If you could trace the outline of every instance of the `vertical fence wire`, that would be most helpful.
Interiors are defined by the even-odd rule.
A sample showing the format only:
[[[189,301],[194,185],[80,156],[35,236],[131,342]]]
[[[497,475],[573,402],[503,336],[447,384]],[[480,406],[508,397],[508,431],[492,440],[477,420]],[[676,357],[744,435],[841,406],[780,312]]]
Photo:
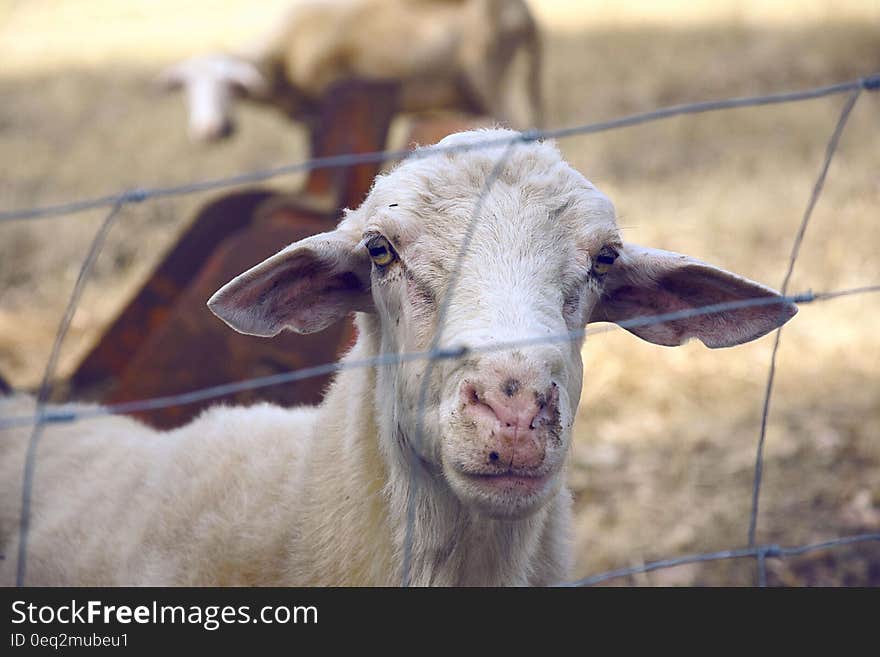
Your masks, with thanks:
[[[428,393],[435,360],[429,357],[420,387],[417,406],[416,425],[411,448],[408,454],[410,474],[407,496],[406,528],[404,541],[402,571],[402,584],[405,588],[410,585],[413,542],[416,518],[416,506],[418,502],[418,473],[421,466],[419,462],[418,451],[421,447],[424,434],[424,424]],[[437,315],[436,328],[430,349],[434,351],[439,348],[442,341],[447,315],[449,311],[464,261],[469,251],[482,211],[485,200],[507,163],[513,149],[519,140],[512,140],[507,145],[486,177],[477,199],[463,239],[460,245],[450,279]]]
[[[18,556],[16,576],[17,587],[24,586],[27,561],[27,549],[30,526],[32,495],[38,445],[45,425],[41,418],[44,406],[50,398],[63,342],[69,329],[87,282],[108,235],[124,204],[122,200],[114,205],[101,224],[92,241],[89,249],[80,269],[64,314],[57,331],[49,357],[42,378],[36,400],[36,423],[33,428],[28,442],[24,467],[20,516]]]
[[[825,155],[820,171],[814,183],[809,200],[793,242],[787,268],[780,291],[783,296],[787,293],[789,285],[813,211],[822,193],[828,172],[848,120],[861,92],[861,88],[857,88],[849,96],[845,102],[830,138],[826,146]],[[760,496],[763,474],[764,450],[771,399],[774,386],[777,358],[783,329],[781,325],[775,333],[763,403],[759,435],[756,451],[752,498],[748,534],[748,547],[755,547]],[[760,554],[757,560],[757,573],[759,586],[766,586],[766,560]]]

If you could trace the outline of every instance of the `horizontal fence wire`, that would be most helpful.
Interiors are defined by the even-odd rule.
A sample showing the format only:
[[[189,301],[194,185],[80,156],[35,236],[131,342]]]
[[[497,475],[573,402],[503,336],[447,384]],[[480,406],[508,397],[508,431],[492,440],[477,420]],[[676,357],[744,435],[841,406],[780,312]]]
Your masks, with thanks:
[[[512,141],[508,137],[467,144],[448,146],[432,146],[417,150],[391,150],[321,157],[287,165],[248,172],[242,174],[173,186],[136,189],[103,196],[54,205],[17,210],[0,211],[0,221],[43,218],[70,214],[120,204],[140,203],[149,199],[181,196],[266,181],[273,178],[327,168],[349,167],[361,164],[390,162],[413,157],[429,157],[445,153],[466,151],[506,145]],[[523,132],[516,138],[525,141],[565,138],[578,135],[585,135],[638,125],[676,116],[703,113],[721,110],[797,102],[846,93],[859,89],[875,90],[880,88],[880,74],[837,84],[799,91],[683,104],[602,122],[594,122],[566,128],[546,130],[532,130]]]
[[[880,533],[873,533],[841,537],[821,542],[789,547],[781,547],[777,545],[750,546],[745,548],[690,555],[649,562],[637,566],[612,570],[583,578],[573,582],[563,584],[560,586],[590,586],[614,579],[691,564],[752,557],[763,560],[767,558],[779,558],[803,555],[812,552],[842,547],[867,542],[880,542]]]
[[[0,222],[64,215],[107,206],[112,208],[96,235],[82,267],[54,343],[37,398],[34,416],[0,418],[0,430],[24,425],[33,427],[28,447],[22,495],[17,580],[19,587],[25,583],[29,518],[36,448],[43,427],[48,423],[66,422],[197,402],[233,393],[287,383],[352,368],[395,364],[418,359],[427,360],[430,369],[436,360],[461,357],[473,351],[501,350],[529,344],[576,340],[607,329],[584,329],[561,334],[495,344],[472,349],[465,345],[441,349],[444,319],[485,198],[515,145],[543,139],[584,135],[642,124],[675,116],[730,109],[802,101],[845,93],[850,93],[827,148],[825,160],[797,234],[781,295],[712,305],[670,313],[640,317],[617,323],[624,329],[761,305],[815,302],[880,291],[880,285],[787,296],[787,288],[812,211],[817,202],[842,131],[861,91],[880,89],[880,74],[848,82],[796,92],[728,99],[679,105],[603,122],[553,130],[523,132],[513,136],[454,146],[434,146],[412,151],[384,151],[317,158],[294,164],[178,186],[142,189],[50,206],[0,212]],[[107,234],[123,206],[155,198],[179,196],[268,180],[274,177],[322,168],[341,167],[495,147],[506,147],[484,183],[459,252],[450,287],[438,313],[438,327],[429,351],[399,354],[381,354],[373,358],[330,363],[286,373],[201,389],[186,393],[92,408],[47,406],[60,348],[92,267]],[[764,406],[758,449],[748,548],[680,557],[594,575],[570,584],[588,585],[623,576],[686,564],[754,556],[759,566],[759,584],[765,584],[764,565],[766,558],[789,556],[866,541],[880,540],[880,534],[865,534],[787,548],[755,545],[754,529],[757,516],[765,432],[780,334],[777,330]],[[402,585],[409,585],[415,513],[415,476],[410,483],[402,572]],[[418,449],[423,427],[428,378],[426,374],[419,398],[418,428],[410,452]]]
[[[287,372],[202,388],[178,394],[91,407],[78,408],[59,405],[46,407],[39,415],[0,417],[0,431],[42,423],[66,423],[192,404],[233,394],[297,382],[342,371],[401,364],[413,361],[455,359],[474,353],[492,353],[535,345],[574,341],[585,337],[625,329],[637,328],[728,311],[786,303],[807,304],[858,295],[880,292],[880,284],[818,293],[808,292],[795,295],[767,297],[721,303],[655,315],[647,315],[621,321],[612,325],[574,330],[558,334],[537,336],[470,347],[463,345],[414,352],[384,353],[373,357],[330,362]]]

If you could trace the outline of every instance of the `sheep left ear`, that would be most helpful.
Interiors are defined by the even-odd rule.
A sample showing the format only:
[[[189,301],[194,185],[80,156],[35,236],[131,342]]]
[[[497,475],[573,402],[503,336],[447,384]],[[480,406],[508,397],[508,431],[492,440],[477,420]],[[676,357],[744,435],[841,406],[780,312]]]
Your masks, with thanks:
[[[603,294],[593,310],[589,322],[604,321],[619,323],[636,318],[694,309],[716,304],[779,296],[775,290],[681,254],[627,244],[619,252],[618,256],[603,276]],[[797,308],[793,303],[781,300],[779,302],[699,315],[667,322],[625,328],[642,339],[665,346],[676,346],[696,337],[710,348],[734,346],[760,337],[783,324],[796,314]]]
[[[341,229],[316,235],[295,243],[235,278],[215,293],[208,302],[209,309],[232,328],[241,333],[263,337],[273,337],[286,328],[304,334],[319,331],[353,311],[372,311],[373,305],[370,290],[370,260],[365,250],[356,248],[359,242],[354,235]]]

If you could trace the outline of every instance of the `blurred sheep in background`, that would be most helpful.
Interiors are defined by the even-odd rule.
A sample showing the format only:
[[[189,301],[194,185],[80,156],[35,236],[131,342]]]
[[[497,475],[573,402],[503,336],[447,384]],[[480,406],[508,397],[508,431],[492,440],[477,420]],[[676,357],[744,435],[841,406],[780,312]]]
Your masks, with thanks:
[[[234,133],[233,100],[239,96],[273,106],[292,118],[309,123],[315,119],[320,99],[334,82],[350,78],[398,81],[401,112],[456,110],[490,117],[519,129],[540,126],[542,119],[540,70],[541,52],[537,24],[524,0],[315,0],[294,6],[272,32],[241,54],[214,53],[197,55],[167,68],[157,79],[161,87],[169,90],[184,89],[188,106],[190,137],[196,141],[215,141]],[[525,56],[525,109],[515,106],[511,68],[521,50]]]

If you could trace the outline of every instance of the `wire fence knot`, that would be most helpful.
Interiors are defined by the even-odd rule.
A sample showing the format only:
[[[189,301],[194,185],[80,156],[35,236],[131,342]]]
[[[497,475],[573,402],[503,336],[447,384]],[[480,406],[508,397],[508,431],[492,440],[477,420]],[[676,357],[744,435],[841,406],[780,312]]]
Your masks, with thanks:
[[[119,204],[138,203],[145,201],[151,195],[146,189],[134,189],[124,192],[119,198]]]
[[[460,345],[459,346],[442,349],[435,349],[430,354],[430,359],[455,359],[460,358],[467,354],[470,350],[466,345]]]
[[[41,413],[37,418],[38,423],[50,423],[71,422],[79,418],[76,413],[72,411],[50,411]]]
[[[785,553],[782,547],[776,544],[772,545],[762,546],[758,551],[758,556],[764,558],[779,558],[783,557]]]
[[[860,82],[861,87],[866,90],[873,91],[880,89],[880,74],[876,74],[874,75],[868,76],[861,79]]]
[[[538,130],[532,129],[530,130],[526,130],[521,132],[519,136],[519,141],[526,143],[534,142],[540,140],[542,137],[542,133]]]

